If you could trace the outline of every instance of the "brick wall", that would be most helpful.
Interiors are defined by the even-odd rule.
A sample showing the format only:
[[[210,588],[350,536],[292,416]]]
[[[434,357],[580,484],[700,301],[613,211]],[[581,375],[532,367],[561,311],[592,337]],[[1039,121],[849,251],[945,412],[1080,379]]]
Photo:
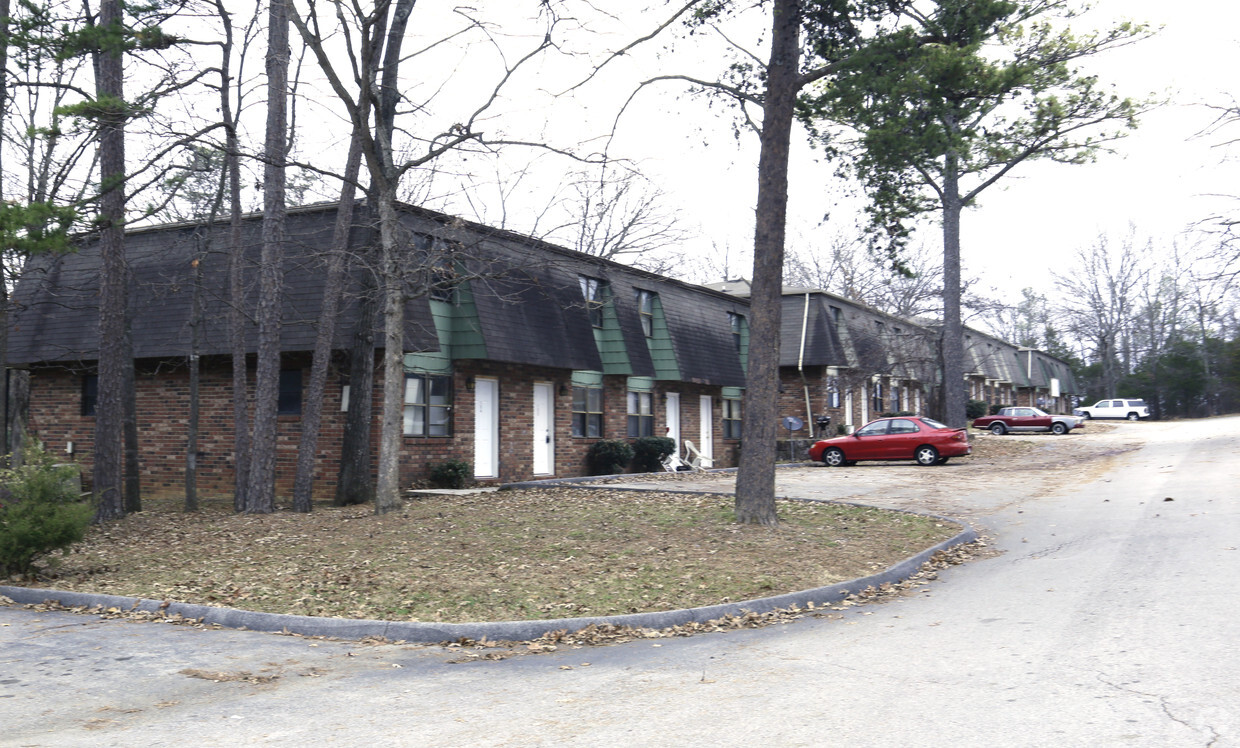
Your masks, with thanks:
[[[477,378],[493,378],[499,381],[499,477],[486,482],[507,482],[533,479],[533,393],[535,381],[552,384],[555,432],[555,477],[587,475],[586,452],[596,439],[571,437],[571,372],[560,369],[507,365],[484,361],[459,361],[454,374],[450,437],[402,437],[401,474],[405,485],[426,478],[433,465],[449,459],[474,463],[474,391]],[[140,368],[136,380],[142,485],[148,496],[183,492],[189,404],[188,370],[179,362],[150,362]],[[38,368],[31,371],[30,430],[51,452],[82,463],[89,479],[95,418],[82,415],[82,372],[59,368]],[[205,495],[231,495],[234,479],[231,361],[221,358],[204,358],[201,366],[198,489]],[[711,426],[716,467],[735,466],[737,441],[722,439],[719,387],[661,381],[653,393],[654,435],[666,435],[666,392],[681,393],[681,437],[699,443],[699,395],[712,396]],[[315,474],[315,496],[326,499],[334,494],[345,415],[341,410],[341,377],[333,372],[327,382]],[[277,496],[291,497],[300,437],[301,416],[284,414],[278,418],[277,451]],[[604,438],[627,439],[627,393],[625,376],[604,377]],[[382,396],[382,371],[376,371],[373,396],[372,443],[377,463]],[[282,368],[303,367],[303,383],[309,383],[309,357],[286,357]]]

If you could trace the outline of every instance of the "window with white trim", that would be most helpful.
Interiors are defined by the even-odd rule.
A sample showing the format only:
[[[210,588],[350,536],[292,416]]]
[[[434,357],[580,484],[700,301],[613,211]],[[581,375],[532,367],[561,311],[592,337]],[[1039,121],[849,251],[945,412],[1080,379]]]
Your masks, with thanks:
[[[649,392],[640,392],[628,391],[627,396],[627,437],[634,437],[653,436],[654,425],[653,406],[653,395]]]
[[[405,385],[404,423],[403,432],[405,436],[449,436],[451,419],[451,377],[425,374],[407,374]]]
[[[722,398],[722,430],[724,439],[741,439],[742,433],[742,400],[735,398]]]
[[[574,385],[572,389],[573,398],[572,409],[572,436],[577,437],[601,437],[603,417],[602,392],[601,387],[591,387]]]

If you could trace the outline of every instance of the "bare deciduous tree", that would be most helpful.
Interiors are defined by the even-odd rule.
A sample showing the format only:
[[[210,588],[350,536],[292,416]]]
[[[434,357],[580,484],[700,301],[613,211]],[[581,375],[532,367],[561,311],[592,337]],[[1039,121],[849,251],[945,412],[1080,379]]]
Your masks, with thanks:
[[[1102,235],[1093,244],[1076,250],[1072,274],[1056,274],[1055,281],[1063,305],[1063,315],[1070,333],[1079,340],[1087,342],[1095,359],[1102,364],[1104,397],[1115,397],[1120,375],[1127,370],[1121,359],[1124,340],[1132,325],[1137,301],[1136,295],[1148,272],[1141,261],[1134,234],[1129,234],[1116,247],[1108,237]]]

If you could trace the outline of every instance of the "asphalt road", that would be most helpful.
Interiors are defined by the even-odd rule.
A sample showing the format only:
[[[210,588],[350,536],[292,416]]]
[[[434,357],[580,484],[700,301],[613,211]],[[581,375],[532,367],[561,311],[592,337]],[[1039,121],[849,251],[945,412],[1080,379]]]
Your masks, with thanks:
[[[0,606],[0,746],[63,746],[190,742],[200,745],[434,745],[438,746],[645,745],[1086,746],[1240,746],[1240,437],[1240,417],[1198,421],[1126,424],[1099,439],[1138,440],[1145,446],[1113,458],[1107,470],[1058,487],[977,488],[957,499],[958,513],[992,534],[1002,554],[950,569],[922,593],[893,602],[853,609],[838,620],[810,619],[765,629],[464,663],[452,649],[306,640],[298,637],[121,621]],[[823,482],[825,467],[780,475],[789,488]]]

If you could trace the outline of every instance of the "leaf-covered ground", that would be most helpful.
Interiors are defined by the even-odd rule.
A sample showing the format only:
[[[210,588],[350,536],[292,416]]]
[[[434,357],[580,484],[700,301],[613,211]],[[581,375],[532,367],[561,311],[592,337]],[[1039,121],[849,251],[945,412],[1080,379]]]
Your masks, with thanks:
[[[868,508],[780,501],[778,529],[734,525],[730,498],[665,492],[633,492],[598,487],[525,490],[410,499],[399,511],[380,517],[368,506],[345,508],[317,506],[312,514],[233,515],[230,499],[207,500],[199,514],[183,514],[174,500],[147,501],[146,511],[92,530],[84,544],[54,558],[44,577],[28,583],[73,590],[228,606],[260,611],[340,617],[449,622],[550,618],[655,611],[756,598],[821,586],[873,573],[959,532],[958,526],[929,518]]]

